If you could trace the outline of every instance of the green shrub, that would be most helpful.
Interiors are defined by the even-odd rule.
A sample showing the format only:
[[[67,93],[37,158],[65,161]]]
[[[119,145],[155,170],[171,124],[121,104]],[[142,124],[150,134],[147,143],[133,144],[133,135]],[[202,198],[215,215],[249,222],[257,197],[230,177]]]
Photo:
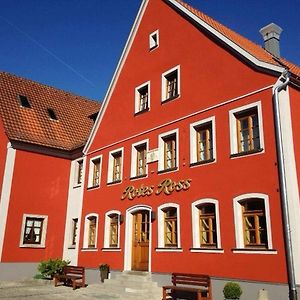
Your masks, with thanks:
[[[41,261],[38,266],[38,270],[42,278],[53,278],[54,275],[62,273],[63,269],[63,267],[69,264],[71,262],[60,259],[56,258],[58,259],[50,259],[45,261]],[[36,276],[39,275],[38,273]]]
[[[227,282],[224,287],[223,292],[225,299],[239,299],[242,293],[242,290],[239,284],[235,282]]]

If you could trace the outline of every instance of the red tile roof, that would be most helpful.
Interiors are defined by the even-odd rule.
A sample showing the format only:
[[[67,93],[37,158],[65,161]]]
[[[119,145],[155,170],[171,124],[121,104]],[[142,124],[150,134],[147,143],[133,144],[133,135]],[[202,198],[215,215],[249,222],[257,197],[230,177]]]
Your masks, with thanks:
[[[290,62],[283,58],[278,59],[273,57],[274,56],[265,50],[265,49],[237,33],[210,17],[196,9],[191,6],[183,1],[179,0],[175,0],[193,14],[198,17],[203,21],[220,33],[229,39],[234,43],[253,56],[260,61],[272,64],[276,66],[283,66],[288,68],[290,72],[298,77],[300,74],[300,67]]]
[[[89,116],[99,111],[101,103],[48,86],[26,79],[4,72],[0,72],[0,117],[4,126],[5,132],[10,140],[24,142],[68,151],[76,149],[84,145],[87,139],[93,125],[93,121]],[[22,107],[19,99],[19,95],[26,96],[30,104],[31,108]],[[52,109],[57,117],[57,121],[49,118],[48,109]]]

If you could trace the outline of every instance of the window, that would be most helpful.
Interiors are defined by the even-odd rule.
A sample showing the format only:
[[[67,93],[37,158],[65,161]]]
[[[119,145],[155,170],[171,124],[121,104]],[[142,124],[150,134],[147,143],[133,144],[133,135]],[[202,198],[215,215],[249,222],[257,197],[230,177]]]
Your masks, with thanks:
[[[75,162],[75,185],[81,185],[83,178],[83,160],[79,160]]]
[[[71,244],[72,246],[76,246],[77,235],[78,225],[78,218],[74,218],[73,220],[72,218],[72,235]]]
[[[180,242],[179,209],[179,205],[174,203],[169,203],[163,205],[158,208],[158,246],[157,250],[160,251],[177,251],[177,250],[181,251],[180,246]]]
[[[122,174],[123,156],[123,148],[119,149],[118,149],[109,153],[109,157],[108,174],[108,183],[116,183],[121,182],[122,178]]]
[[[180,71],[179,66],[176,67],[166,72],[162,75],[162,102],[169,100],[171,100],[179,96],[180,92],[180,81],[179,83]]]
[[[147,160],[148,144],[148,140],[144,140],[146,141],[139,142],[132,145],[131,164],[131,178],[139,177],[143,177],[147,175]]]
[[[141,85],[135,89],[135,113],[137,114],[146,111],[148,111],[150,107],[150,81],[148,81],[148,82]]]
[[[53,109],[49,108],[47,108],[48,116],[49,114],[50,119],[54,120],[58,120],[57,116],[54,111]]]
[[[212,117],[199,122],[196,122],[190,125],[190,159],[191,165],[195,164],[196,165],[214,161],[215,157],[215,135],[214,131],[215,127],[215,119],[216,118]]]
[[[152,50],[158,47],[159,45],[159,30],[156,30],[156,31],[150,34],[149,37],[149,49]]]
[[[218,252],[223,251],[220,246],[220,225],[219,216],[218,201],[214,199],[202,199],[192,203],[192,217],[193,239],[193,247],[191,251],[198,252],[210,250],[215,252],[218,251]]]
[[[164,231],[164,235],[165,247],[177,247],[177,209],[175,208],[168,208],[164,210],[164,226],[165,230]]]
[[[247,194],[239,196],[234,199],[234,212],[235,222],[236,242],[236,246],[237,250],[242,249],[248,250],[255,249],[255,250],[259,249],[264,250],[268,249],[272,249],[271,226],[269,204],[268,196],[263,194]]]
[[[25,229],[24,233],[23,242],[25,244],[39,244],[41,243],[41,239],[43,224],[43,218],[33,218],[27,217],[26,220],[25,225]]]
[[[200,242],[200,246],[207,247],[216,247],[216,229],[215,210],[215,206],[212,204],[208,204],[198,207],[199,211],[199,220]]]
[[[91,188],[100,186],[100,178],[101,166],[102,156],[94,158],[93,158],[90,160],[89,173],[88,187]]]
[[[30,215],[25,214],[23,217],[20,244],[21,247],[45,247],[45,242],[47,226],[48,217],[47,216],[35,215]]]
[[[98,219],[98,215],[94,214],[91,214],[86,216],[85,221],[84,236],[84,240],[83,247],[86,249],[94,249],[96,248],[97,240],[97,235]]]
[[[231,151],[234,156],[242,155],[250,153],[262,151],[263,149],[263,135],[262,126],[261,107],[260,102],[230,111],[231,118],[230,122],[231,130]]]
[[[113,250],[117,248],[119,249],[119,241],[120,221],[120,212],[118,211],[110,211],[106,213],[105,218],[105,222],[104,243],[104,249],[109,250],[107,249],[111,249]]]
[[[159,161],[158,168],[159,166],[159,171],[165,171],[174,170],[177,168],[178,164],[178,151],[177,140],[178,130],[177,130],[164,134],[160,135],[159,138]]]
[[[258,247],[267,248],[267,240],[266,221],[265,216],[264,201],[261,199],[252,199],[250,200],[246,200],[242,203],[241,203],[243,214],[244,241],[245,247]]]
[[[19,98],[21,106],[25,108],[31,108],[31,106],[27,97],[22,95],[19,95]]]

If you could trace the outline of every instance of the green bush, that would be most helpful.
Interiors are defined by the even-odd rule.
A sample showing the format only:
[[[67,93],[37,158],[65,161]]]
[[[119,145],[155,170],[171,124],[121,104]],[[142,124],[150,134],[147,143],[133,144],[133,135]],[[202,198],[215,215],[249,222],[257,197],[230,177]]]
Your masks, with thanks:
[[[38,266],[38,270],[42,278],[53,278],[54,275],[62,273],[63,269],[63,267],[69,264],[71,262],[60,259],[56,258],[58,259],[50,259],[45,261],[41,261]]]
[[[224,287],[223,292],[225,299],[240,299],[241,293],[242,295],[242,290],[239,284],[235,282],[227,282]]]

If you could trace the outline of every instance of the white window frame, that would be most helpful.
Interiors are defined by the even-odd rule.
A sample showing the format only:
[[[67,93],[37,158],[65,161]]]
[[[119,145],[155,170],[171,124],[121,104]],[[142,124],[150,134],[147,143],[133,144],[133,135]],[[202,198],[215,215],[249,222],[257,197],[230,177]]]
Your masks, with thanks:
[[[73,249],[77,248],[79,240],[79,236],[78,236],[80,224],[79,223],[79,218],[77,217],[73,217],[75,218],[71,218],[71,220],[69,222],[69,229],[70,227],[69,236],[69,244],[68,249]],[[75,224],[74,220],[77,219],[77,229],[76,234],[77,232],[75,239],[75,245],[73,244],[74,224]]]
[[[73,163],[74,177],[73,175],[74,181],[73,187],[78,187],[82,186],[84,182],[85,170],[85,159],[81,158],[74,160]],[[82,178],[81,183],[78,183],[78,177],[79,165],[81,161],[82,163]]]
[[[233,109],[229,111],[229,115],[230,137],[230,145],[231,155],[238,154],[239,154],[238,150],[237,129],[237,119],[236,115],[242,113],[247,110],[253,109],[257,108],[258,120],[259,128],[260,144],[260,148],[263,149],[263,150],[258,153],[260,153],[264,152],[264,135],[263,126],[262,110],[261,101],[258,101],[253,103]],[[256,152],[252,153],[255,154],[259,154]],[[241,153],[241,156],[243,156],[243,153]]]
[[[238,196],[233,199],[234,219],[235,230],[236,248],[238,250],[233,250],[233,253],[249,253],[254,254],[252,253],[259,254],[276,254],[277,251],[269,251],[273,250],[272,235],[271,220],[269,203],[269,199],[268,195],[260,193],[250,193],[244,194]],[[242,205],[243,201],[248,200],[255,199],[260,199],[264,201],[265,211],[266,225],[268,245],[268,249],[254,250],[245,247],[244,240],[243,218],[242,209]]]
[[[105,215],[104,238],[104,249],[101,250],[103,251],[120,251],[120,223],[121,212],[116,210],[110,210],[112,211],[108,211]],[[113,215],[114,214],[118,215],[118,240],[117,247],[110,247],[109,243],[110,239],[110,225],[111,217],[109,216]]]
[[[178,97],[174,98],[175,99],[179,98],[181,94],[180,85],[181,87],[180,72],[180,65],[178,65],[168,70],[162,74],[161,79],[161,102],[163,102],[171,100],[172,99],[167,98],[167,94],[166,85],[167,79],[166,77],[173,72],[177,70],[177,88],[178,94],[177,92]]]
[[[158,248],[155,250],[158,252],[182,252],[181,244],[180,225],[181,222],[180,217],[180,208],[179,204],[175,203],[165,203],[157,208],[157,214],[158,234]],[[164,214],[165,214],[163,210],[164,210],[168,208],[176,208],[177,210],[177,247],[165,247],[164,232],[165,229],[164,224]]]
[[[90,251],[97,251],[98,237],[98,233],[99,215],[96,213],[91,213],[87,215],[86,214],[84,221],[85,219],[84,226],[84,234],[83,245],[83,249],[81,250]],[[94,248],[90,247],[90,248],[88,247],[89,229],[89,224],[90,220],[88,219],[91,217],[96,217],[96,225],[95,242],[95,246]]]
[[[192,220],[193,242],[193,249],[191,249],[191,252],[214,252],[223,253],[224,251],[221,246],[220,222],[219,209],[219,204],[218,200],[210,198],[204,198],[206,199],[201,199],[196,201],[191,204],[192,214]],[[217,242],[216,248],[213,248],[201,247],[200,241],[199,224],[199,210],[198,206],[200,205],[204,205],[206,204],[213,204],[215,208],[215,214]]]
[[[212,135],[211,139],[213,150],[213,155],[212,160],[216,161],[216,131],[215,120],[215,116],[213,116],[190,124],[190,164],[197,164],[197,163],[201,164],[203,162],[198,162],[197,159],[197,128],[203,126],[207,124],[211,124],[212,131]]]
[[[114,154],[121,152],[121,168],[120,172],[121,172],[120,178],[120,182],[122,182],[123,174],[123,169],[124,151],[124,147],[122,147],[109,152],[108,166],[107,183],[119,183],[119,181],[115,182],[114,180],[113,182],[113,177],[114,159]]]
[[[133,178],[137,177],[137,148],[142,145],[146,144],[146,149],[147,153],[149,150],[149,139],[146,139],[133,144],[132,143],[131,156],[131,178]],[[148,169],[147,158],[146,160],[146,173],[144,177],[143,175],[143,178],[148,176]]]
[[[22,224],[21,229],[20,241],[19,246],[23,248],[45,248],[46,236],[47,233],[48,217],[47,215],[26,214],[23,214]],[[41,236],[41,243],[39,244],[31,244],[23,243],[24,234],[25,230],[26,218],[38,218],[43,219],[43,224]]]
[[[89,166],[88,186],[88,188],[99,188],[101,184],[102,162],[102,155],[98,155],[98,156],[93,157],[90,159]],[[95,161],[99,159],[100,160],[99,167],[99,185],[93,185],[94,175],[94,169]]]
[[[150,102],[151,96],[150,81],[148,81],[144,83],[135,88],[135,114],[146,111],[149,111],[150,109]],[[144,110],[139,110],[140,102],[140,93],[139,91],[147,86],[148,88],[148,108]]]
[[[153,50],[159,47],[159,30],[157,30],[155,31],[151,33],[150,32],[149,39],[149,49],[152,50]],[[155,37],[157,38],[154,38]]]
[[[179,170],[179,130],[178,128],[161,134],[158,137],[158,171],[161,172],[163,171],[170,172]],[[164,154],[165,148],[165,139],[173,135],[175,135],[176,139],[176,168],[175,170],[171,169],[170,171],[164,167],[165,159],[165,152]]]

